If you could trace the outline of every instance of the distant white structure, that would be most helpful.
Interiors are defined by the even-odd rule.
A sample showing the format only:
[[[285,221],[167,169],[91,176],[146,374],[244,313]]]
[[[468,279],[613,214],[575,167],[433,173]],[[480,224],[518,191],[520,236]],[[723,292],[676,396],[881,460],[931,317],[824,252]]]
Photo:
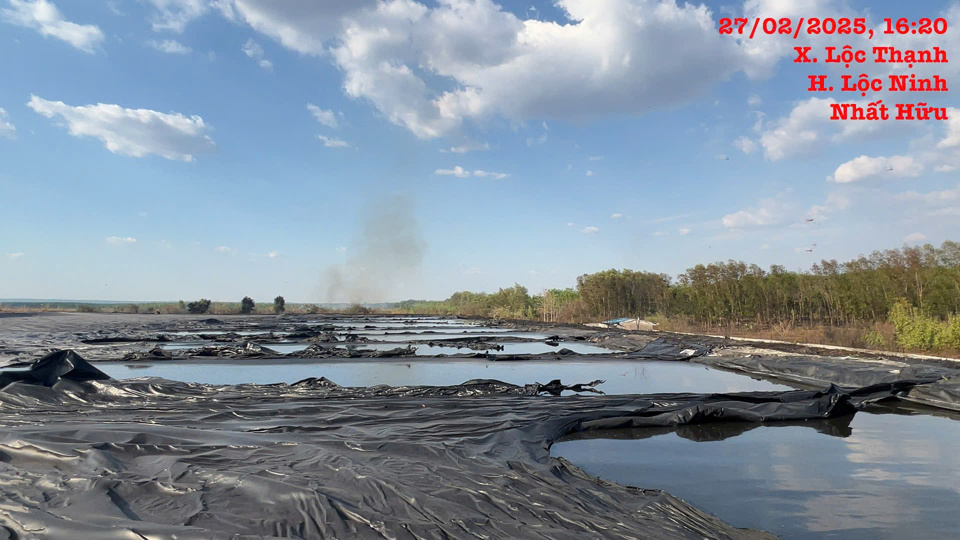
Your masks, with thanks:
[[[620,318],[598,323],[588,324],[587,326],[603,328],[616,328],[626,330],[649,331],[657,331],[659,324],[648,321],[638,318]]]

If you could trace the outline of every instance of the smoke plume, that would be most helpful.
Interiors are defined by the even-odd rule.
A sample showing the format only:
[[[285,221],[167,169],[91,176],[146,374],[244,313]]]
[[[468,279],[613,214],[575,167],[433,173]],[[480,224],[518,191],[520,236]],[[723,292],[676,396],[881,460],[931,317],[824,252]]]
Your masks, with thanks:
[[[419,274],[426,247],[420,227],[414,213],[414,203],[409,197],[402,195],[392,195],[381,200],[372,206],[363,223],[360,234],[348,251],[352,255],[346,263],[329,267],[326,272],[327,303],[367,303],[388,301],[409,282]]]

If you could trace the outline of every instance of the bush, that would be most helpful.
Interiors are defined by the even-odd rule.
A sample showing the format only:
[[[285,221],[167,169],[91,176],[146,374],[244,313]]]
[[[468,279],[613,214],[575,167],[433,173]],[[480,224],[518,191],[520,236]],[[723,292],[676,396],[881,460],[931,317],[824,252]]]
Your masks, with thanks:
[[[883,335],[880,331],[876,330],[871,330],[864,338],[865,344],[869,347],[878,348],[882,348],[886,346],[885,340]]]
[[[926,315],[920,310],[912,306],[904,299],[900,299],[892,307],[889,314],[890,323],[894,326],[897,343],[903,347],[927,351],[941,348],[947,345],[948,337],[948,326],[936,319]]]
[[[281,296],[279,296],[274,299],[273,310],[274,308],[274,313],[279,315],[285,311],[285,299]]]
[[[243,314],[248,314],[252,313],[255,309],[255,302],[250,297],[246,296],[242,300],[240,304],[240,312]]]
[[[187,304],[187,309],[189,313],[194,314],[204,314],[209,310],[211,305],[211,301],[207,299],[201,299],[197,301]]]

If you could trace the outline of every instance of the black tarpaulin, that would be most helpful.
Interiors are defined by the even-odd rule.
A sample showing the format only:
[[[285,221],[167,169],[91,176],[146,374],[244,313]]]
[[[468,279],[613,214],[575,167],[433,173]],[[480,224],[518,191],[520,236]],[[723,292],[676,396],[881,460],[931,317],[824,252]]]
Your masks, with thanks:
[[[627,358],[638,358],[667,361],[684,361],[696,357],[708,354],[711,350],[709,346],[703,344],[672,337],[660,337],[646,345],[640,350],[626,355]]]
[[[568,462],[550,457],[549,446],[564,435],[622,427],[702,425],[833,418],[850,415],[865,404],[892,397],[911,387],[909,380],[861,389],[727,394],[665,394],[638,396],[534,396],[563,386],[558,380],[545,385],[518,386],[483,379],[449,387],[399,387],[345,388],[319,377],[294,384],[215,386],[151,379],[108,381],[71,352],[45,357],[44,369],[75,381],[69,391],[28,392],[27,385],[8,385],[0,394],[0,529],[12,538],[393,538],[402,539],[501,538],[579,539],[588,538],[771,538],[764,533],[737,529],[663,492],[626,487],[593,478]]]

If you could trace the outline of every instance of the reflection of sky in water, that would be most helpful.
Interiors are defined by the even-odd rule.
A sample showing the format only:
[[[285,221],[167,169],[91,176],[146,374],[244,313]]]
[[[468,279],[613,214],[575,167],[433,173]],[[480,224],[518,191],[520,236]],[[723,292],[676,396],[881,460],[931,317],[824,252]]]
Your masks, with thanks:
[[[133,365],[103,363],[96,366],[114,378],[155,377],[192,382],[223,384],[294,382],[310,377],[325,377],[343,386],[406,385],[455,385],[471,379],[497,379],[514,384],[545,383],[558,378],[569,384],[589,382],[600,378],[607,382],[598,388],[609,394],[634,394],[668,392],[723,392],[785,389],[786,387],[736,374],[712,370],[695,364],[671,362],[604,361],[600,362],[580,361],[495,362],[437,361],[357,361],[340,363],[247,361],[229,361],[202,363],[183,361]]]
[[[851,423],[852,434],[844,438],[824,434],[805,426],[759,427],[723,441],[699,442],[683,439],[676,432],[635,440],[592,439],[562,442],[553,446],[553,454],[565,457],[591,473],[617,482],[667,491],[739,527],[764,529],[788,538],[956,538],[960,525],[960,421],[934,416],[859,413]]]

